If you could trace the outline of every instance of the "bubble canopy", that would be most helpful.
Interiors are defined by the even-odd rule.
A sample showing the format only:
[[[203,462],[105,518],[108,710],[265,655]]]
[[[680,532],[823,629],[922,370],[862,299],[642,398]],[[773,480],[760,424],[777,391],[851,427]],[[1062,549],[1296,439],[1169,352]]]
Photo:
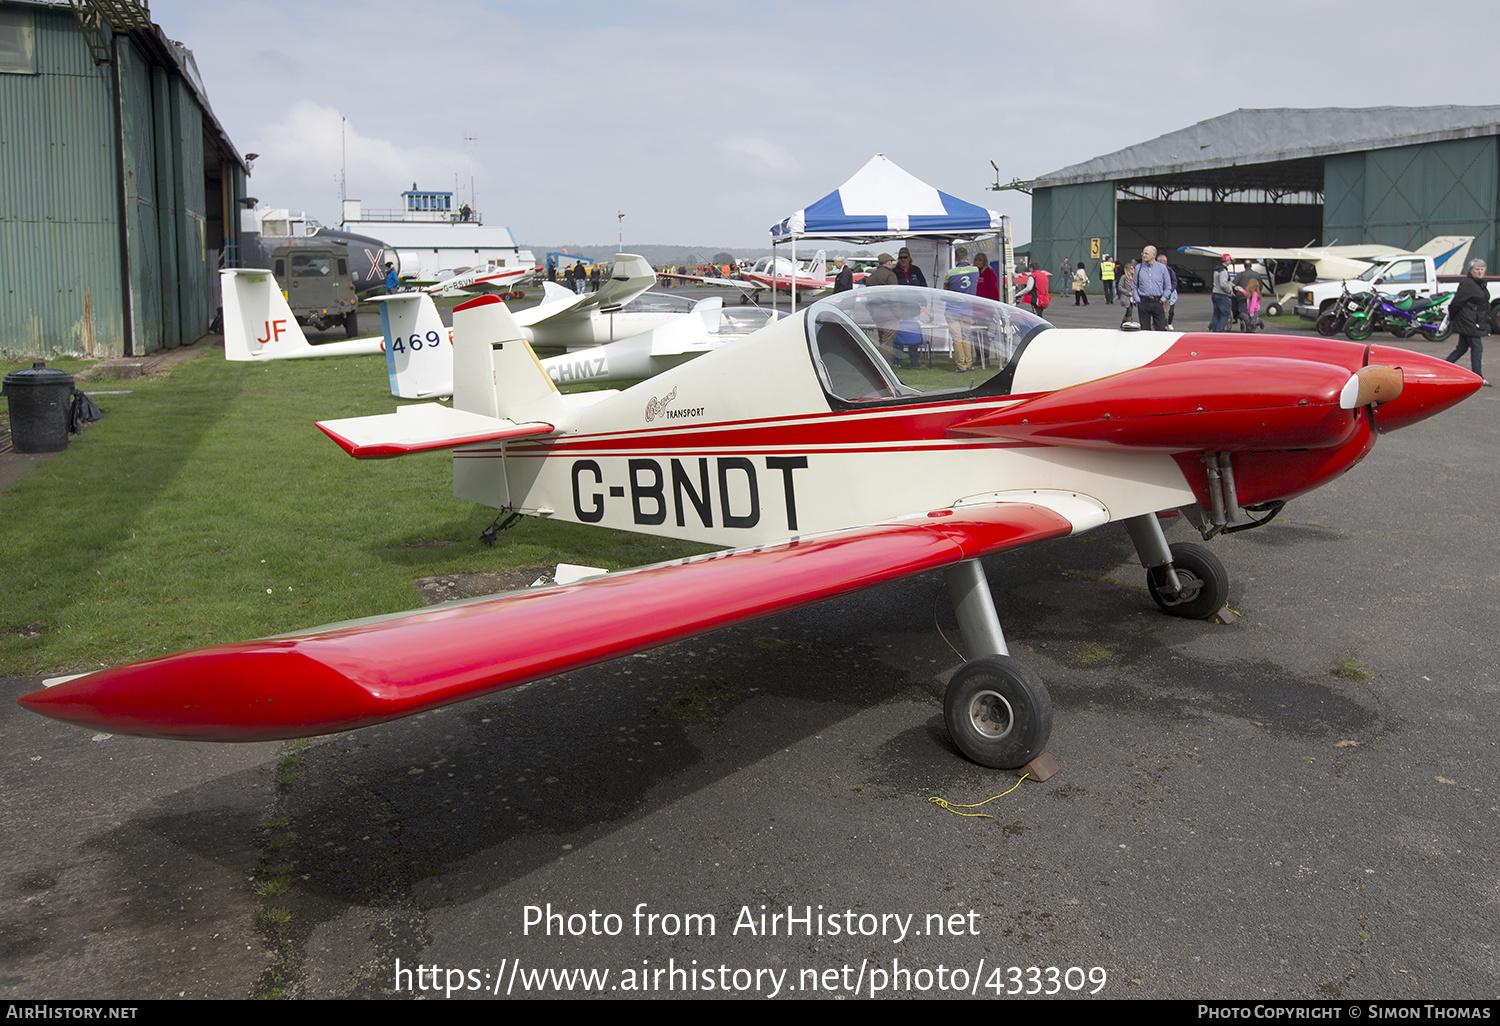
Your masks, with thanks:
[[[838,405],[859,406],[919,402],[947,396],[1008,394],[1016,358],[1033,336],[1053,325],[1041,317],[1017,307],[964,294],[904,286],[881,286],[851,290],[813,303],[804,314],[811,358],[825,393]],[[973,354],[974,369],[957,373],[951,361],[942,357],[966,339]]]

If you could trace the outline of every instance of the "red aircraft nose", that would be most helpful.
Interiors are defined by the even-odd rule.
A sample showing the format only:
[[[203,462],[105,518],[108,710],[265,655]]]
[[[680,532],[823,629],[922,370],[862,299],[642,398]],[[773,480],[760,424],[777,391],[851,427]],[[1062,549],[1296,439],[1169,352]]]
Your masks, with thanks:
[[[1456,404],[1482,387],[1482,379],[1469,371],[1441,359],[1394,347],[1371,345],[1368,364],[1400,368],[1403,378],[1401,393],[1394,399],[1373,408],[1374,423],[1378,431],[1384,433],[1404,427],[1432,416]]]

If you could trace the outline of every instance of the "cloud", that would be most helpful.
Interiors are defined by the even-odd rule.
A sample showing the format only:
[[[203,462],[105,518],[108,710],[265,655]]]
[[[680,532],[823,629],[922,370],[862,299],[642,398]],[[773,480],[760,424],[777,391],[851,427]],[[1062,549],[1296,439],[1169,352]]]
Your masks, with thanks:
[[[800,174],[801,166],[784,145],[766,139],[740,136],[732,136],[723,141],[723,150],[731,159],[730,163],[760,177],[788,176]]]

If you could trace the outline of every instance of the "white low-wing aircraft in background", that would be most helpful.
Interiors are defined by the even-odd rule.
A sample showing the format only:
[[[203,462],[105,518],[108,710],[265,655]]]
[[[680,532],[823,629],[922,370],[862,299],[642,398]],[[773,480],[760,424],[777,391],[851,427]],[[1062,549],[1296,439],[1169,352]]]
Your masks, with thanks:
[[[1450,363],[1403,349],[1320,338],[1057,329],[1027,311],[974,297],[892,286],[843,293],[622,391],[560,394],[503,303],[486,296],[454,309],[454,406],[409,405],[394,413],[318,425],[351,455],[370,459],[454,447],[454,493],[500,511],[722,544],[728,551],[587,580],[173,655],[84,676],[20,699],[27,708],[95,730],[194,740],[265,740],[331,733],[394,719],[923,571],[943,568],[969,661],[953,675],[945,700],[945,722],[960,751],[986,766],[1020,768],[1045,752],[1053,715],[1046,685],[1010,656],[980,558],[1020,546],[1122,523],[1135,544],[1153,600],[1168,615],[1206,619],[1224,607],[1230,583],[1221,561],[1199,544],[1167,544],[1158,515],[1178,510],[1207,538],[1269,521],[1286,501],[1350,470],[1382,434],[1427,418],[1479,389],[1481,379]],[[930,369],[894,370],[884,353],[956,332],[968,335],[988,371],[963,381]]]
[[[651,268],[638,256],[619,254],[614,271],[598,292],[581,296],[548,282],[542,303],[514,315],[524,337],[537,346],[568,348],[571,352],[541,360],[542,366],[558,383],[632,381],[653,375],[764,325],[771,315],[757,310],[726,315],[719,296],[693,303],[677,297],[643,295],[656,280]],[[453,361],[451,338],[428,291],[401,292],[373,298],[381,310],[382,335],[313,345],[308,342],[270,271],[227,269],[221,272],[226,358],[232,361],[276,360],[384,353],[392,394],[409,400],[452,395]]]
[[[1474,236],[1437,236],[1415,251],[1406,251],[1398,247],[1371,244],[1319,247],[1276,248],[1195,246],[1179,246],[1179,252],[1218,260],[1227,253],[1235,263],[1249,261],[1261,264],[1277,282],[1275,286],[1276,302],[1285,310],[1294,305],[1297,288],[1308,273],[1298,274],[1298,265],[1305,265],[1313,276],[1320,279],[1355,278],[1368,271],[1373,263],[1387,257],[1403,255],[1431,255],[1438,275],[1458,275],[1464,273],[1463,265],[1474,240]],[[1268,308],[1268,313],[1273,317],[1282,311]]]

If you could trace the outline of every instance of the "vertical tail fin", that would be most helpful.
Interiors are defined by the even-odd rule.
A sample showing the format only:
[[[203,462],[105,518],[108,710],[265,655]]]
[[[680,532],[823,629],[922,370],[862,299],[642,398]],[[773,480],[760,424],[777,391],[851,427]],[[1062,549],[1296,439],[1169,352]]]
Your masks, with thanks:
[[[458,410],[520,421],[555,415],[559,393],[503,302],[496,296],[483,296],[453,308],[453,407]],[[528,414],[527,407],[543,407]]]
[[[1474,240],[1474,236],[1437,236],[1415,251],[1417,254],[1433,256],[1436,273],[1440,275],[1459,275],[1465,273],[1464,264]]]
[[[692,307],[692,312],[697,314],[702,321],[705,331],[711,334],[716,334],[722,329],[723,315],[723,296],[716,296],[699,301]]]
[[[418,399],[452,395],[454,386],[454,364],[451,334],[443,324],[431,296],[425,292],[410,292],[378,297],[387,368],[392,395],[406,399]]]
[[[239,362],[267,359],[283,359],[311,348],[270,270],[233,268],[221,270],[221,290],[223,306],[223,326],[226,359]]]
[[[812,264],[809,270],[809,276],[816,279],[827,277],[826,266],[826,250],[819,249],[816,253]]]

